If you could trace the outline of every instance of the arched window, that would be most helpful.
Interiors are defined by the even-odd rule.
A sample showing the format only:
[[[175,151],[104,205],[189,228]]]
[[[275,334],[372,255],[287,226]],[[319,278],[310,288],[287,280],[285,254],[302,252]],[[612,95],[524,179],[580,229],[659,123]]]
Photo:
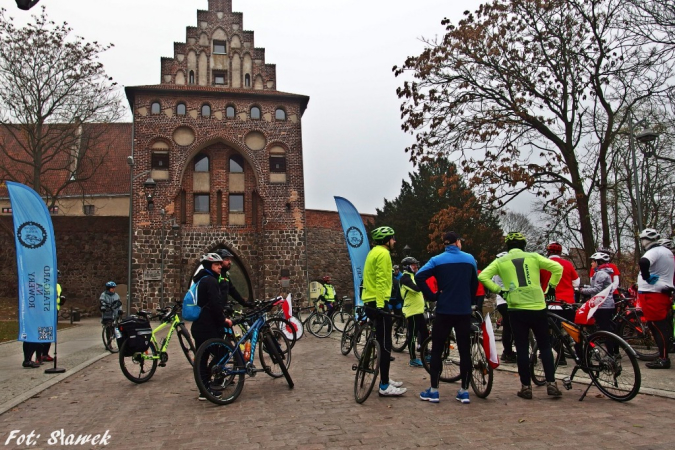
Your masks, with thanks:
[[[161,106],[159,102],[153,102],[151,105],[151,114],[160,114],[161,110]]]
[[[286,121],[286,111],[281,108],[277,108],[275,111],[275,120],[280,121]]]
[[[232,173],[243,173],[244,171],[244,160],[242,156],[240,155],[234,155],[230,157],[229,162],[229,172]]]
[[[245,87],[250,87],[251,85],[251,78],[250,74],[245,74]]]
[[[256,120],[260,120],[261,116],[261,111],[259,107],[255,106],[252,106],[250,110],[250,115],[251,119]]]
[[[192,69],[189,73],[189,84],[195,84],[195,74],[193,70]]]
[[[176,107],[176,114],[179,115],[185,115],[186,113],[186,105],[183,103],[178,103]]]
[[[236,112],[235,107],[230,105],[226,107],[226,115],[227,119],[234,119],[236,114]]]
[[[210,117],[211,113],[211,109],[210,105],[206,104],[203,104],[201,110],[201,116],[204,117]]]
[[[207,155],[203,154],[198,154],[194,159],[194,171],[197,172],[208,172],[209,170],[209,159]]]

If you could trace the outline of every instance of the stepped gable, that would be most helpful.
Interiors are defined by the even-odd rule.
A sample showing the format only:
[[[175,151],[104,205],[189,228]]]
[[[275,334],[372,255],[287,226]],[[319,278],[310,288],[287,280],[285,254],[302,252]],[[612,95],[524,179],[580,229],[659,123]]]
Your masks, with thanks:
[[[174,44],[174,56],[161,58],[161,85],[181,85],[210,86],[226,89],[250,89],[260,91],[276,91],[276,65],[265,63],[265,49],[254,47],[254,31],[243,30],[243,13],[232,12],[232,0],[209,0],[208,11],[197,10],[197,26],[187,26],[185,42]]]

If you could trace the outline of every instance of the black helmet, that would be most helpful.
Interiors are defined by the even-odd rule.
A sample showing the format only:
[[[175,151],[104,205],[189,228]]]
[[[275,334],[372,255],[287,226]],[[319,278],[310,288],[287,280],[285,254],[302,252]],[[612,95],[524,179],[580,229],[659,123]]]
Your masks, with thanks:
[[[401,261],[401,265],[405,266],[403,267],[408,267],[412,264],[419,265],[419,261],[414,258],[409,256],[410,257],[406,257]]]
[[[222,259],[231,258],[234,256],[228,250],[223,248],[224,249],[219,249],[215,251],[216,253],[220,255]]]

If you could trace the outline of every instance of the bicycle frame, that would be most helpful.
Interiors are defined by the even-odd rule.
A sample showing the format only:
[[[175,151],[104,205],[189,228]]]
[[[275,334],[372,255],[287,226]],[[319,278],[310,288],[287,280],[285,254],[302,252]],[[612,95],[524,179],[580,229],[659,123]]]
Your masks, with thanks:
[[[170,322],[164,322],[152,330],[150,341],[154,346],[157,351],[155,355],[151,355],[146,352],[141,354],[142,358],[146,360],[161,360],[162,354],[167,352],[169,343],[177,327],[182,322],[181,321],[177,313]],[[165,328],[169,326],[169,330],[162,342],[162,347],[159,346],[156,335]]]
[[[245,362],[245,367],[239,369],[226,371],[228,375],[232,375],[244,373],[252,373],[265,370],[264,368],[258,369],[252,369],[255,358],[255,352],[257,345],[260,331],[266,322],[266,314],[263,314],[255,320],[255,321],[235,344],[232,352],[224,359],[222,359],[216,363],[218,366],[227,364],[236,352],[240,354],[244,361],[240,346],[249,340],[251,341],[251,352],[249,360]],[[233,337],[234,335],[233,328],[226,328],[226,333]]]

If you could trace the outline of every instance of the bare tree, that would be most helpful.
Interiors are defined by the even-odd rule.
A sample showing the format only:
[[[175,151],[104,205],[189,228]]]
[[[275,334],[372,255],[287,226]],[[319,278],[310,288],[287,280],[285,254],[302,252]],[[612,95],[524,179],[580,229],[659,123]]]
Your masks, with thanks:
[[[546,244],[547,235],[546,234],[548,227],[539,227],[535,226],[528,216],[522,213],[507,210],[499,218],[500,225],[504,233],[515,232],[521,232],[527,239],[526,251],[541,252]]]
[[[621,0],[497,0],[481,6],[474,14],[468,12],[456,27],[445,20],[446,33],[442,40],[427,41],[428,47],[421,55],[408,58],[402,67],[393,67],[397,77],[410,70],[414,81],[405,81],[397,93],[404,101],[401,107],[404,130],[416,135],[416,142],[407,149],[413,161],[426,154],[445,153],[456,162],[484,202],[501,207],[526,190],[545,200],[548,207],[575,213],[583,248],[591,252],[595,247],[594,227],[590,208],[592,194],[607,187],[607,162],[611,146],[627,123],[629,112],[647,98],[666,95],[673,72],[672,49],[657,45],[625,29],[625,18],[630,6]],[[600,202],[601,215],[607,215],[606,203]]]
[[[91,178],[106,158],[109,142],[105,142],[106,124],[119,120],[123,116],[124,107],[119,90],[107,75],[98,59],[100,54],[112,47],[88,42],[80,37],[70,37],[72,30],[66,23],[58,25],[48,19],[43,6],[40,15],[33,15],[33,21],[22,28],[17,28],[4,9],[0,9],[0,156],[0,179],[16,181],[29,185],[45,198],[48,206],[53,207],[63,193],[81,192],[79,184]]]

